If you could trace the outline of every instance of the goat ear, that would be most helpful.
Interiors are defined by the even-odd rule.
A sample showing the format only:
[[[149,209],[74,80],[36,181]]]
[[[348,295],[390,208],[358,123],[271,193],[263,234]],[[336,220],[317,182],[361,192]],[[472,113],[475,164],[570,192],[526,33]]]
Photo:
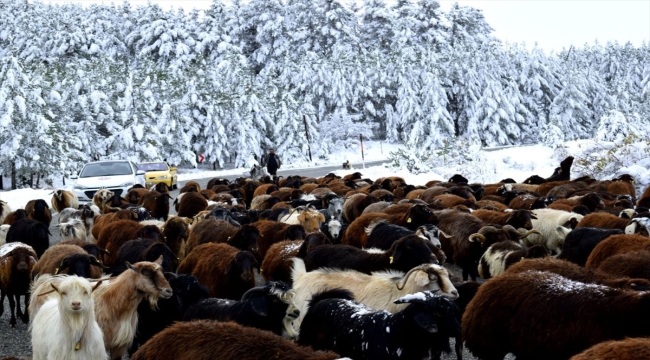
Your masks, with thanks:
[[[268,316],[268,309],[267,302],[265,297],[254,297],[250,299],[250,300],[253,312],[260,316]]]
[[[100,286],[103,281],[104,280],[100,280],[92,287],[91,292],[94,291]]]
[[[229,274],[233,267],[235,262],[235,258],[233,257],[230,262],[229,262],[227,267],[224,273],[225,274]]]
[[[132,270],[137,273],[138,271],[132,264],[127,261],[125,261],[125,264],[127,268]]]
[[[419,313],[415,315],[413,319],[414,319],[415,323],[423,329],[430,333],[437,333],[438,331],[438,327],[436,323],[434,318],[430,315],[426,313]]]
[[[163,261],[163,256],[161,255],[153,262],[159,265],[161,265]]]
[[[101,268],[107,270],[105,269],[109,269],[109,267],[104,265],[94,256],[90,255],[90,264]]]
[[[59,266],[55,271],[55,275],[61,273],[61,272],[69,267],[69,260],[67,257],[63,259],[62,260]]]

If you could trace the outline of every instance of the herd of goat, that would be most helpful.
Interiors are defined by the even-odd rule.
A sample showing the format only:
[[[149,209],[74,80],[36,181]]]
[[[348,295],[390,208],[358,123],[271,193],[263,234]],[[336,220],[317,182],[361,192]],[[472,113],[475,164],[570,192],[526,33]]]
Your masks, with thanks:
[[[457,174],[447,181],[431,181],[423,186],[412,186],[398,176],[370,180],[355,172],[342,178],[332,174],[319,178],[299,177],[225,180],[216,177],[203,186],[190,180],[174,200],[163,183],[149,189],[132,187],[123,197],[104,189],[96,193],[91,204],[80,204],[71,191],[55,190],[49,207],[44,199],[30,200],[24,208],[13,211],[0,200],[0,315],[6,296],[9,300],[12,328],[18,319],[30,324],[34,359],[120,359],[128,353],[131,359],[440,359],[454,340],[457,359],[462,359],[464,346],[480,360],[502,359],[510,352],[520,359],[650,359],[650,278],[650,187],[638,199],[633,177],[626,174],[610,180],[598,180],[587,176],[571,179],[572,157],[566,158],[548,179],[535,175],[520,183],[508,178],[494,184],[476,184]],[[49,246],[51,211],[58,211],[62,242]],[[452,262],[462,269],[462,278],[451,276],[443,264]],[[177,216],[168,214],[174,205]]]

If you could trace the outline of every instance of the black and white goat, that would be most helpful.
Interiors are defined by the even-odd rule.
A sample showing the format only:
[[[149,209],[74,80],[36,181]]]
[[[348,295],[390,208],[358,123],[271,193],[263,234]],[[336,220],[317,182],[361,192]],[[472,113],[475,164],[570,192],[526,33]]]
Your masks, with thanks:
[[[409,304],[404,310],[393,314],[380,310],[375,310],[351,300],[352,294],[346,290],[336,289],[315,295],[310,302],[310,307],[300,327],[299,344],[312,346],[315,350],[332,350],[343,356],[347,356],[356,360],[365,359],[428,359],[430,350],[437,351],[440,344],[444,352],[450,352],[448,338],[459,336],[462,331],[458,319],[458,309],[452,300],[429,291],[412,294],[396,299],[394,303]]]

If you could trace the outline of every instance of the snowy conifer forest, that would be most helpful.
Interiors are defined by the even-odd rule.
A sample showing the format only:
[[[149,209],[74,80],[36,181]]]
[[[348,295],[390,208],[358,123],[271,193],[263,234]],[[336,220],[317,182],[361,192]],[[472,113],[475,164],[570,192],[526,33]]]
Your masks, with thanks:
[[[367,0],[351,6],[336,0],[234,0],[230,6],[215,0],[207,11],[163,10],[160,6],[134,7],[127,2],[113,5],[53,5],[23,0],[5,0],[0,5],[0,168],[1,174],[70,174],[86,162],[101,157],[118,157],[141,161],[166,159],[173,164],[194,163],[196,152],[218,167],[231,159],[237,167],[251,166],[267,148],[274,147],[286,163],[307,158],[309,145],[314,157],[325,158],[337,148],[358,146],[358,137],[402,143],[407,150],[403,156],[416,161],[456,143],[490,146],[544,143],[551,146],[573,140],[595,138],[605,141],[620,141],[632,135],[644,141],[650,112],[650,52],[648,44],[591,43],[549,54],[531,44],[506,44],[495,38],[480,9],[455,5],[443,13],[437,0],[400,0],[389,6],[382,0]]]

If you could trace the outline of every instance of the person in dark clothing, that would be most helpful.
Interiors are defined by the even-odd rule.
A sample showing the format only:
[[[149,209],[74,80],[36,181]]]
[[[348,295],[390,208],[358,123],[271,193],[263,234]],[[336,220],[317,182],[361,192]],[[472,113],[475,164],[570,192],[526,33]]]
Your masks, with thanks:
[[[267,170],[270,175],[276,176],[277,170],[277,169],[281,167],[281,162],[279,157],[276,153],[275,155],[274,149],[270,149],[269,154],[265,155],[263,159],[262,166],[266,166]]]

